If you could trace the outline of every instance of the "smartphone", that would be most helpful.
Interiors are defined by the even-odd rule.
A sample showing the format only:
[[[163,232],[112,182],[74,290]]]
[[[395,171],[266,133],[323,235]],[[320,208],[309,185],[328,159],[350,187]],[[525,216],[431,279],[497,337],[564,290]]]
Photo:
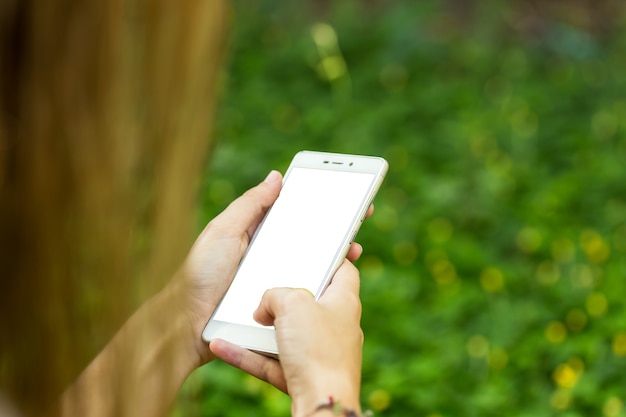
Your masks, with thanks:
[[[318,300],[343,261],[387,171],[389,165],[383,158],[377,157],[306,151],[301,151],[295,155],[284,177],[280,194],[261,222],[239,266],[231,285],[203,331],[202,338],[206,342],[219,338],[257,352],[277,357],[278,351],[273,327],[260,325],[254,321],[253,314],[260,302],[265,291],[275,287],[307,288]]]

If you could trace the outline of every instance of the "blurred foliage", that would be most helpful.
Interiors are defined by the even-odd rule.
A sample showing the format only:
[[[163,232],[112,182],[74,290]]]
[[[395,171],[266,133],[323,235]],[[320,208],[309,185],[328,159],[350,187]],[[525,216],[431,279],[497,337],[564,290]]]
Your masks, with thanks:
[[[295,153],[302,149],[381,155],[390,161],[390,172],[375,202],[376,211],[358,235],[366,250],[359,264],[362,274],[363,327],[365,334],[362,403],[382,416],[624,416],[626,374],[626,120],[625,9],[622,2],[512,2],[408,1],[361,1],[312,2],[236,1],[230,59],[218,121],[215,151],[203,188],[203,221],[207,221],[244,190],[262,180],[271,167],[284,170]],[[220,363],[211,363],[192,377],[181,395],[174,416],[288,416],[289,399],[265,384]]]

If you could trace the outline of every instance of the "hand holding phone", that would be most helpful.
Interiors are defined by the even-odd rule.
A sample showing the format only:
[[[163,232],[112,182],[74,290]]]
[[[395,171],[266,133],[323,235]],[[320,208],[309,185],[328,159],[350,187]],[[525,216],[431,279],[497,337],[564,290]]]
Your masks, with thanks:
[[[271,326],[263,326],[254,321],[253,314],[266,290],[277,287],[307,288],[318,299],[343,260],[387,171],[387,164],[383,158],[302,151],[295,156],[285,176],[281,193],[259,227],[241,263],[231,286],[203,332],[202,339],[208,342],[216,338],[224,339],[242,347],[272,355],[278,355],[274,330]]]

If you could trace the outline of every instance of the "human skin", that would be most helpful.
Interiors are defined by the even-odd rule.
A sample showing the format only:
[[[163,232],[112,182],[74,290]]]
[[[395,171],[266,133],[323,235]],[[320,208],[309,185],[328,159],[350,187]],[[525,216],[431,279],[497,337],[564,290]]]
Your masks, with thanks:
[[[328,395],[333,395],[357,410],[360,376],[362,333],[359,324],[361,307],[358,298],[358,272],[349,261],[344,262],[324,295],[317,304],[305,290],[275,289],[266,293],[254,317],[262,323],[276,325],[281,362],[258,355],[221,341],[211,342],[211,350],[201,338],[202,330],[230,284],[242,257],[262,217],[278,196],[282,183],[282,175],[273,170],[263,182],[244,193],[208,224],[197,239],[177,274],[163,290],[147,302],[129,319],[112,340],[66,391],[61,400],[62,416],[162,416],[168,412],[182,384],[191,372],[218,356],[290,394],[292,398],[294,415],[309,412]],[[353,261],[360,256],[362,250],[359,244],[353,244],[346,257]],[[296,330],[306,322],[314,330],[308,335]]]

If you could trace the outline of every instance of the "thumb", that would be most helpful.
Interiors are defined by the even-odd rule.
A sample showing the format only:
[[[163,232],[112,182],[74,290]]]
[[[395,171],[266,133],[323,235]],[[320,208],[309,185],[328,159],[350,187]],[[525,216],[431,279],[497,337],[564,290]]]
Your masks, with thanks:
[[[241,196],[234,201],[221,213],[210,222],[204,230],[210,229],[219,236],[225,237],[240,236],[244,233],[251,237],[263,216],[279,195],[282,184],[282,175],[277,171],[273,170],[268,175],[264,181],[247,191]]]
[[[299,288],[273,288],[265,292],[259,306],[252,316],[259,324],[267,326],[273,325],[276,318],[282,316],[285,312],[290,311],[295,312],[294,307],[298,306],[302,307],[310,303],[315,303],[314,297],[312,293],[305,289]]]

